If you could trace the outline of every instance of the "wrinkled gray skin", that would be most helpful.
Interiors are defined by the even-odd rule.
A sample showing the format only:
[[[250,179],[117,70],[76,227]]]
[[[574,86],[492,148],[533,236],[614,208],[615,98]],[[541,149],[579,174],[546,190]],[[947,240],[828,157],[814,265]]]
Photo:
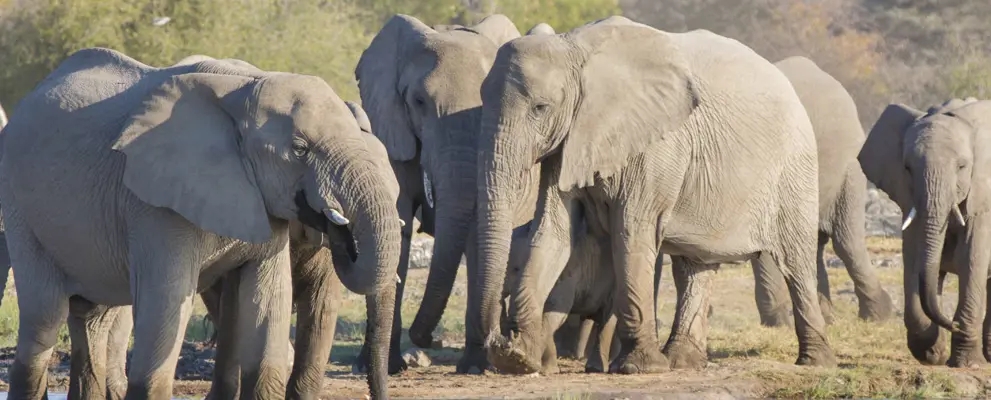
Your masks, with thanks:
[[[46,391],[46,366],[60,324],[67,316],[73,296],[92,304],[119,306],[134,304],[135,342],[127,389],[129,398],[169,398],[175,365],[194,295],[230,272],[237,270],[238,358],[241,363],[241,398],[285,396],[291,287],[288,221],[295,219],[330,236],[328,246],[353,260],[352,268],[335,271],[348,289],[361,294],[381,293],[390,297],[399,252],[400,230],[394,195],[381,185],[381,175],[356,120],[341,99],[320,78],[280,73],[251,74],[232,70],[225,64],[204,63],[155,69],[109,49],[85,49],[71,55],[23,101],[4,131],[0,195],[20,301],[18,349],[11,373],[11,397],[41,399]],[[381,299],[389,308],[394,299]]]
[[[674,367],[694,365],[706,359],[707,311],[713,275],[718,264],[753,259],[765,252],[780,261],[793,297],[799,346],[798,365],[835,365],[816,296],[815,255],[817,210],[817,162],[813,130],[803,106],[788,81],[779,70],[744,45],[702,30],[673,35],[616,16],[558,35],[526,36],[503,45],[482,88],[483,110],[479,170],[478,203],[479,278],[483,287],[481,323],[491,335],[487,354],[496,368],[511,373],[539,372],[541,361],[530,354],[544,342],[541,316],[547,281],[560,273],[577,238],[576,222],[584,217],[589,225],[609,235],[618,288],[614,302],[621,350],[610,366],[610,372],[639,373],[668,369],[668,359],[660,353],[653,317],[654,265],[660,250],[690,261],[674,271],[676,284],[686,285],[678,303],[673,332],[664,350]],[[510,212],[519,178],[537,163],[541,164],[540,198],[529,240],[531,251],[512,296],[508,340],[499,335],[498,313],[512,229]]]
[[[868,179],[898,204],[906,218],[903,236],[905,315],[908,347],[915,358],[925,364],[936,365],[946,363],[953,367],[970,367],[982,365],[991,358],[991,319],[984,314],[987,308],[988,270],[991,258],[991,175],[991,102],[972,99],[952,100],[925,113],[901,104],[892,104],[887,107],[873,127],[859,155],[859,160]],[[940,275],[948,272],[958,274],[960,284],[959,302],[952,320],[943,315],[939,305]],[[952,330],[950,352],[947,360],[945,335],[940,327]]]
[[[433,234],[435,239],[429,277],[421,305],[409,331],[412,342],[418,347],[431,347],[433,340],[432,333],[439,322],[453,287],[453,283],[463,254],[467,256],[469,274],[468,309],[466,317],[466,350],[457,367],[459,373],[482,372],[487,365],[483,348],[482,330],[477,320],[479,305],[474,250],[476,159],[481,114],[479,90],[501,44],[519,36],[519,32],[508,18],[497,14],[489,16],[473,27],[442,26],[432,29],[413,17],[398,14],[388,21],[362,55],[355,72],[364,108],[370,117],[375,134],[385,145],[401,186],[398,209],[408,228],[417,209],[433,212]],[[512,223],[517,227],[532,219],[536,194],[522,195]],[[401,323],[397,303],[391,354],[398,360]],[[410,237],[404,234],[399,274],[405,282]],[[401,283],[397,288],[397,299],[402,299],[403,287]],[[365,362],[360,356],[357,363],[359,370]],[[533,172],[534,182],[528,186],[535,187],[537,172]]]
[[[894,311],[890,296],[881,286],[867,251],[865,225],[865,209],[867,182],[857,158],[866,136],[860,123],[855,103],[842,84],[821,69],[812,61],[804,57],[790,57],[775,64],[788,78],[805,107],[816,135],[819,167],[819,195],[818,250],[817,260],[819,303],[828,324],[832,320],[832,308],[828,277],[822,251],[831,239],[835,251],[844,264],[853,282],[859,306],[859,317],[866,320],[878,321],[890,318]],[[788,290],[780,270],[766,257],[760,257],[752,263],[756,281],[756,298],[762,324],[769,326],[781,326],[789,324],[791,318],[789,309]]]

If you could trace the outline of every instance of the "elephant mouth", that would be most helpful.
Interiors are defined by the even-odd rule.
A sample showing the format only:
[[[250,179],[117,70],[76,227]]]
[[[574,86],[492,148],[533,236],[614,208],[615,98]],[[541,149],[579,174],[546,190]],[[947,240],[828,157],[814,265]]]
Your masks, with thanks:
[[[339,225],[331,222],[326,213],[318,212],[310,206],[303,191],[298,191],[295,196],[294,201],[298,209],[297,214],[297,219],[300,223],[325,234],[331,239],[325,245],[332,253],[341,254],[347,253],[352,262],[357,261],[358,253],[356,242],[352,233],[348,225]]]
[[[493,366],[503,373],[522,375],[537,373],[541,370],[541,363],[530,358],[525,349],[518,346],[514,340],[508,339],[497,333],[493,332],[489,337],[486,346],[489,360]]]

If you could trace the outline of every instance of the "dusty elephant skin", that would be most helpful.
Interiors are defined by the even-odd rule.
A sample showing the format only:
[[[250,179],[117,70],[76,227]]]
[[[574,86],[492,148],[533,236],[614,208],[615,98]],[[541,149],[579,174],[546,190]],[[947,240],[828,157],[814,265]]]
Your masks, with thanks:
[[[335,271],[346,288],[360,294],[378,294],[380,289],[393,284],[401,234],[394,194],[384,186],[373,155],[355,119],[343,101],[319,78],[292,74],[235,72],[226,64],[205,63],[153,69],[110,49],[85,49],[71,55],[23,101],[4,132],[0,201],[3,205],[9,247],[20,299],[18,351],[11,373],[11,396],[36,400],[44,395],[46,383],[45,362],[52,350],[59,324],[66,318],[74,296],[109,307],[133,304],[135,341],[127,391],[129,396],[161,398],[170,396],[179,342],[196,292],[214,284],[224,274],[237,270],[237,328],[240,339],[241,398],[284,397],[288,371],[288,342],[291,287],[288,221],[296,220],[331,237],[353,263]]]
[[[661,354],[653,318],[654,265],[660,251],[689,260],[675,275],[687,288],[679,299],[668,356],[676,360],[706,359],[696,353],[705,348],[706,314],[712,275],[719,263],[747,260],[765,252],[780,261],[793,296],[799,345],[798,365],[835,365],[816,295],[817,162],[814,135],[807,115],[789,82],[777,68],[740,43],[701,30],[673,35],[616,16],[558,35],[525,36],[503,45],[482,88],[483,110],[479,166],[478,205],[479,277],[483,288],[481,318],[483,327],[498,327],[499,306],[513,227],[509,216],[519,178],[536,163],[541,163],[540,197],[530,241],[530,253],[521,272],[521,283],[546,272],[551,275],[563,267],[577,234],[575,219],[583,218],[609,234],[619,291],[615,296],[620,351],[609,367],[610,373],[640,373],[667,370],[669,361]],[[512,293],[509,347],[532,349],[543,339],[539,285]],[[498,352],[489,351],[494,366],[509,371],[521,366],[518,359],[498,359]],[[490,329],[494,345],[500,332]]]
[[[487,366],[484,352],[482,330],[477,319],[480,304],[475,276],[474,236],[475,216],[476,158],[481,115],[479,90],[501,44],[520,35],[508,17],[496,14],[485,18],[475,26],[443,26],[429,27],[413,17],[398,14],[389,20],[364,52],[355,71],[363,106],[367,111],[376,135],[385,145],[402,189],[397,208],[409,227],[418,209],[432,220],[427,224],[435,238],[429,276],[422,302],[409,330],[410,339],[417,347],[430,348],[433,341],[432,333],[438,324],[448,301],[462,256],[467,255],[469,275],[468,311],[466,317],[466,348],[457,368],[458,373],[482,372]],[[396,304],[394,321],[390,371],[397,372],[405,368],[399,347],[401,321]],[[521,205],[514,223],[521,225],[532,218],[536,195],[530,195]],[[403,235],[399,274],[404,280],[409,256],[410,235]],[[362,370],[366,363],[363,350],[356,363],[356,370]],[[403,297],[403,286],[401,282],[397,287],[397,301]]]
[[[803,57],[790,57],[774,64],[789,78],[809,116],[817,141],[819,172],[819,213],[818,228],[819,234],[817,264],[820,306],[828,323],[833,319],[829,284],[823,252],[827,243],[831,240],[836,253],[843,262],[854,283],[854,288],[859,304],[859,318],[876,321],[888,319],[893,315],[893,306],[889,295],[881,286],[867,250],[865,227],[865,208],[867,181],[856,158],[866,137],[861,126],[856,106],[852,98],[839,82],[822,70],[812,61]],[[783,275],[769,257],[759,257],[752,262],[756,281],[756,297],[762,325],[779,326],[788,324],[791,318],[788,308],[788,291]]]
[[[925,364],[947,364],[953,367],[981,366],[991,359],[991,318],[985,314],[987,303],[988,269],[991,263],[991,176],[991,101],[964,100],[954,99],[923,112],[901,104],[892,104],[887,107],[873,127],[859,155],[859,160],[868,179],[897,203],[906,217],[903,226],[905,317],[908,347],[915,358]],[[960,284],[959,303],[951,321],[941,312],[939,301],[940,274],[957,273]],[[952,330],[950,353],[946,355],[946,338],[942,328]]]

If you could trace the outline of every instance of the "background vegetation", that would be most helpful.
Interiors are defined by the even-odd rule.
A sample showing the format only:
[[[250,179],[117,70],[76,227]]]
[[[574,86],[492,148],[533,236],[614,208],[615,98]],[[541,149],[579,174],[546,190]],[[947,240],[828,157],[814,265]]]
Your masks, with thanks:
[[[956,96],[985,96],[991,81],[991,61],[987,56],[991,3],[961,0],[453,0],[0,0],[0,102],[10,108],[68,55],[81,48],[99,46],[117,49],[149,65],[164,66],[192,54],[239,58],[267,69],[306,73],[324,77],[345,99],[358,100],[352,71],[360,54],[384,22],[395,13],[412,14],[428,24],[471,24],[491,13],[505,13],[524,31],[539,22],[547,22],[560,32],[608,15],[621,14],[669,32],[704,28],[739,40],[774,62],[791,55],[807,55],[845,84],[857,100],[865,127],[869,127],[886,104],[897,101],[922,107]],[[168,16],[169,22],[157,27],[153,20]]]

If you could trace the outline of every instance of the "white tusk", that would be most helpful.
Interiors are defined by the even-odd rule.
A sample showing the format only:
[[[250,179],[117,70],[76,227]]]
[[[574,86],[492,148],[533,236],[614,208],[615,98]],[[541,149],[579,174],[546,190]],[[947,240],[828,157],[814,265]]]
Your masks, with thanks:
[[[398,272],[395,276],[396,282],[398,283],[402,283],[402,281],[398,274]]]
[[[966,226],[966,223],[958,204],[954,204],[952,210],[952,211],[954,215],[961,226]]]
[[[430,180],[426,171],[424,169],[423,174],[423,181],[426,199],[429,207],[434,209],[433,189],[432,184]]]
[[[401,227],[405,227],[406,224],[404,220],[400,218],[399,221]]]
[[[911,224],[913,220],[916,215],[916,208],[913,207],[905,219],[902,226],[902,230],[904,231]]]
[[[337,210],[332,209],[325,212],[326,216],[336,225],[343,226],[348,225],[350,221],[345,217]]]

